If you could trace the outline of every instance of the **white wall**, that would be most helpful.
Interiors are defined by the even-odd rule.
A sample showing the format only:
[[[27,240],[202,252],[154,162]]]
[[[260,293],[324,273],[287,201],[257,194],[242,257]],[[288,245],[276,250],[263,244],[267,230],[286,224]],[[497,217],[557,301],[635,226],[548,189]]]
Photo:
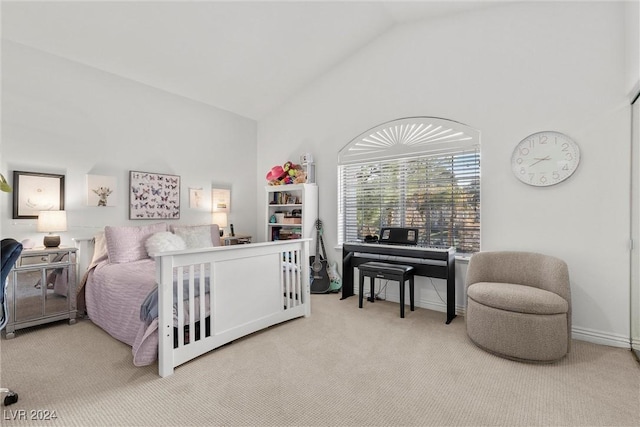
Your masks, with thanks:
[[[640,91],[640,0],[634,0],[625,2],[625,22],[627,69],[627,85],[629,89],[629,93],[632,97]]]
[[[453,119],[479,129],[482,136],[482,250],[509,249],[539,251],[563,258],[569,265],[572,283],[575,337],[613,345],[629,346],[629,161],[630,117],[625,64],[624,3],[603,2],[536,2],[499,6],[432,22],[415,23],[396,27],[339,65],[258,124],[258,185],[265,185],[261,173],[290,158],[295,161],[302,152],[312,152],[316,159],[320,198],[320,216],[325,226],[324,237],[329,248],[336,244],[336,160],[338,151],[360,132],[386,121],[407,116],[424,115]],[[582,149],[582,163],[572,178],[551,188],[534,188],[517,181],[510,172],[510,154],[517,143],[528,135],[541,130],[557,130],[574,138]],[[423,306],[438,305],[438,299],[425,280],[417,296]],[[462,284],[459,279],[457,303],[464,304]],[[265,221],[263,209],[257,209],[258,225]],[[329,257],[339,261],[339,251],[330,252]],[[438,283],[437,288],[443,295],[444,284]]]
[[[633,107],[632,145],[632,236],[634,243],[631,255],[631,290],[630,294],[631,302],[631,346],[640,357],[640,246],[640,216],[639,212],[640,202],[640,181],[639,177],[640,155],[640,102],[636,101]],[[640,93],[640,1],[626,3],[627,9],[625,15],[627,19],[626,32],[628,67],[629,74],[628,81],[629,92],[632,99]]]
[[[128,221],[128,183],[130,170],[173,174],[181,176],[181,219],[172,223],[195,224],[211,223],[210,192],[213,184],[231,188],[232,196],[230,220],[237,232],[255,235],[256,183],[256,122],[246,118],[146,86],[96,69],[11,42],[2,42],[2,154],[0,168],[10,181],[13,170],[64,174],[66,183],[66,207],[70,231],[61,234],[64,244],[71,244],[72,237],[89,237],[106,225],[140,225],[157,221],[148,220]],[[117,206],[102,208],[86,206],[86,174],[117,176]],[[43,234],[35,232],[35,220],[12,219],[12,194],[0,193],[2,235],[23,239],[29,237],[41,243]],[[189,187],[204,189],[205,200],[202,209],[189,209]]]

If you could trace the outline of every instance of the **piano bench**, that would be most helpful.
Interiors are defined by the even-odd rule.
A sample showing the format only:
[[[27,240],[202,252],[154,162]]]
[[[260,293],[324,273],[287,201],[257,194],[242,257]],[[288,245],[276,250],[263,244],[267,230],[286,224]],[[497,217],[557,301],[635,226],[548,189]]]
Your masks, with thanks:
[[[364,278],[368,276],[370,284],[370,295],[369,301],[375,302],[374,288],[375,278],[398,281],[400,292],[400,317],[404,319],[405,291],[405,285],[407,280],[409,280],[410,301],[410,309],[414,312],[414,267],[409,265],[395,264],[372,261],[358,265],[359,273],[359,308],[363,308]]]

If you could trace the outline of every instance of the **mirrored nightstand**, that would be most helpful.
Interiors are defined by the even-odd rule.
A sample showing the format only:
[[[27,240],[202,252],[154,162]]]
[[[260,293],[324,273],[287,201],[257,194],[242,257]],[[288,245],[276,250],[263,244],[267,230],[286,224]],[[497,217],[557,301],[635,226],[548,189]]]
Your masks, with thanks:
[[[6,326],[6,339],[14,338],[16,330],[59,320],[69,319],[69,324],[74,324],[76,320],[77,307],[76,288],[76,248],[68,247],[56,247],[24,250],[9,275],[7,289],[7,300],[9,308],[9,320]]]

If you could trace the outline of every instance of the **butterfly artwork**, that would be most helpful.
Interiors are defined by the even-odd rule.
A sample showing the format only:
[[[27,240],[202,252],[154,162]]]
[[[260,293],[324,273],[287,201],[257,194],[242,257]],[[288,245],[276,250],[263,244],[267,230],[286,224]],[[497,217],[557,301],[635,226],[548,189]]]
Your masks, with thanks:
[[[130,207],[129,219],[146,219],[159,218],[180,219],[180,177],[175,175],[171,175],[148,172],[130,171]]]

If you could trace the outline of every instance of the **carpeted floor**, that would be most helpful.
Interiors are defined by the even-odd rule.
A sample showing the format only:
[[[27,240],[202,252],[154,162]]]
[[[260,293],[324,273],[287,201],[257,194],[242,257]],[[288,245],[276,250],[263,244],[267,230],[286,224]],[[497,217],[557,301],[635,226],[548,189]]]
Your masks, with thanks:
[[[397,303],[384,302],[368,303],[358,310],[356,297],[341,301],[338,295],[312,295],[312,317],[282,324],[235,342],[177,368],[174,375],[163,379],[157,377],[157,365],[140,368],[133,367],[130,347],[118,342],[87,320],[71,326],[64,322],[17,332],[14,340],[1,340],[1,385],[11,387],[21,395],[18,404],[3,408],[2,426],[44,425],[69,426],[192,425],[312,425],[557,426],[640,426],[640,368],[631,351],[574,341],[571,354],[553,365],[526,364],[498,358],[477,348],[467,339],[462,316],[445,326],[445,314],[418,308],[401,320]],[[38,421],[31,419],[54,412],[56,420]]]

